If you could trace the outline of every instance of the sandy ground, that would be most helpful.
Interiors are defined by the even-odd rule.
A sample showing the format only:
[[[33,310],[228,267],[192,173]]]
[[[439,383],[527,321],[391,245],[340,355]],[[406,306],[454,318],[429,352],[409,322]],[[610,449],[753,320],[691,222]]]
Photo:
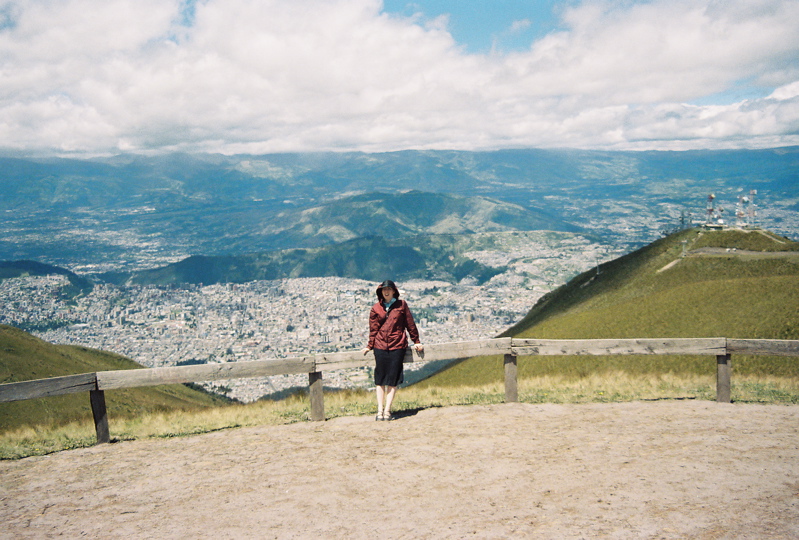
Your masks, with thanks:
[[[514,404],[426,409],[409,413],[394,422],[376,422],[370,417],[347,417],[316,423],[237,429],[194,437],[123,442],[0,464],[0,538],[99,537],[150,538],[650,538],[799,538],[799,407],[683,401],[658,401],[617,404],[563,405]]]

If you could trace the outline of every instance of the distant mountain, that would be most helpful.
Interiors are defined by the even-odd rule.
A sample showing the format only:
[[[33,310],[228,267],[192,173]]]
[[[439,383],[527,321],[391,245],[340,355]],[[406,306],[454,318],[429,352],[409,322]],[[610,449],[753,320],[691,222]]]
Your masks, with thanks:
[[[464,256],[458,237],[436,236],[390,239],[372,236],[352,240],[319,248],[285,250],[234,256],[193,256],[167,266],[130,273],[107,273],[96,276],[101,280],[117,284],[134,285],[156,285],[240,283],[256,280],[271,280],[289,278],[334,276],[379,281],[391,277],[398,280],[419,279],[432,279],[456,282],[468,277],[480,284],[506,269],[488,267]]]
[[[502,335],[522,338],[565,339],[718,337],[799,340],[799,243],[764,231],[690,229],[674,234],[582,274],[540,299],[523,320]],[[527,359],[520,362],[520,376],[571,373],[577,378],[593,372],[610,372],[631,363],[618,357],[583,357],[573,360],[560,357]],[[500,378],[502,370],[490,359],[478,358],[469,360],[433,377],[428,384],[482,384]],[[749,358],[738,357],[734,362],[736,372],[742,374],[762,372],[795,378],[799,372],[795,360],[775,364],[764,357]],[[713,368],[706,358],[683,361],[682,368],[710,374]],[[648,357],[641,359],[636,368],[640,373],[655,368],[658,362],[669,362]]]
[[[776,211],[759,213],[761,224],[785,234],[797,230],[785,213],[799,211],[799,147],[757,150],[662,152],[610,152],[567,150],[508,150],[492,152],[410,151],[375,154],[353,153],[325,153],[222,156],[177,154],[158,156],[125,155],[92,160],[0,158],[0,260],[35,259],[62,265],[112,265],[118,268],[152,267],[193,254],[232,255],[296,247],[317,247],[370,234],[387,236],[481,230],[494,227],[569,230],[580,227],[614,241],[638,245],[649,242],[681,220],[681,213],[695,219],[704,217],[705,198],[713,191],[730,215],[739,194],[758,189],[758,202]]]
[[[115,354],[81,347],[52,345],[16,328],[0,325],[0,383],[5,383],[107,370],[134,369],[143,367],[130,360]],[[176,410],[192,410],[225,403],[223,399],[180,385],[169,385],[159,387],[116,390],[106,395],[110,418],[135,416],[145,412]],[[0,432],[25,426],[48,424],[60,425],[75,421],[90,422],[92,417],[88,393],[78,393],[24,401],[0,403]]]
[[[248,155],[174,154],[155,156],[122,155],[111,158],[93,160],[0,158],[0,207],[66,211],[78,209],[140,209],[155,205],[154,211],[205,206],[220,208],[249,201],[309,206],[352,192],[393,192],[405,190],[493,197],[527,207],[547,207],[551,205],[538,197],[564,190],[582,199],[580,190],[587,190],[588,197],[646,193],[648,185],[677,182],[680,189],[732,186],[794,191],[799,165],[799,146],[758,150],[721,150],[622,152],[536,149],[483,152],[445,151],[407,151],[375,154],[341,153]]]
[[[432,234],[468,234],[476,232],[546,230],[575,232],[581,229],[551,214],[484,197],[468,197],[418,191],[407,191],[393,194],[368,193],[345,197],[317,206],[299,209],[287,209],[274,214],[261,217],[252,235],[260,235],[267,246],[291,247],[298,246],[321,246],[361,237],[378,236],[392,238]]]

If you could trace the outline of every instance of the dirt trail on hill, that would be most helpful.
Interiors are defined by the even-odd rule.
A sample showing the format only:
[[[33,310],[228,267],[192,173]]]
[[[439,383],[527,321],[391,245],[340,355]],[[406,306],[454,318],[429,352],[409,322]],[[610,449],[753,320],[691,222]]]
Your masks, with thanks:
[[[699,248],[688,252],[686,256],[693,257],[734,257],[744,259],[787,259],[792,261],[799,260],[799,251],[752,251],[724,248]]]
[[[799,407],[684,401],[657,401],[614,404],[560,405],[513,404],[425,409],[391,422],[375,422],[372,417],[344,417],[324,422],[236,429],[194,437],[123,442],[0,464],[0,538],[98,537],[135,538],[576,538],[656,539],[799,538]]]

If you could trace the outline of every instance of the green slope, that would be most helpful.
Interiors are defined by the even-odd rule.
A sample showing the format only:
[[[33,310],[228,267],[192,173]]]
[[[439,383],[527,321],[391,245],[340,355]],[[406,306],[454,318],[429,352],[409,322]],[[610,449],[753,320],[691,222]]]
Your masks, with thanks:
[[[627,255],[584,273],[539,300],[524,319],[502,335],[521,338],[570,339],[687,337],[713,337],[779,339],[799,339],[799,244],[764,231],[714,231],[691,229],[674,234]],[[559,374],[580,377],[592,372],[616,370],[635,373],[670,372],[711,373],[715,366],[704,357],[621,357],[556,357],[526,358],[519,364],[520,377]],[[502,376],[501,358],[479,358],[465,361],[429,379],[425,385],[476,384],[498,381]],[[734,360],[735,372],[799,377],[799,358],[738,357]]]
[[[81,347],[52,345],[16,328],[0,324],[0,383],[5,383],[99,371],[142,368],[138,364],[126,358],[110,353]],[[158,387],[118,390],[105,392],[110,418],[130,417],[145,412],[164,411],[176,409],[191,410],[225,403],[222,399],[194,390],[182,385],[171,385]],[[90,420],[91,416],[88,392],[7,403],[0,403],[0,432],[23,426],[51,424],[59,425],[78,420]]]

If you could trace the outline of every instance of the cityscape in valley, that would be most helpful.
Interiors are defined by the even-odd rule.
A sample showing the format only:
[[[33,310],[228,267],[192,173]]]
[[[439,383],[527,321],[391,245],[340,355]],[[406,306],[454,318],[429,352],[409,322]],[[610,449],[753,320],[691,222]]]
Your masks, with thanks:
[[[90,294],[70,300],[60,298],[60,291],[69,284],[66,276],[22,276],[4,280],[0,288],[0,323],[33,329],[35,334],[48,342],[79,345],[116,352],[149,367],[255,360],[360,349],[366,344],[368,311],[375,299],[375,283],[363,280],[328,277],[177,287],[95,285]],[[608,247],[579,235],[529,232],[507,233],[501,249],[470,254],[485,264],[506,267],[506,271],[480,286],[466,280],[456,284],[440,281],[413,280],[399,284],[402,296],[410,303],[424,343],[476,340],[494,337],[522,318],[542,295],[579,273],[615,256]],[[246,402],[308,384],[303,375],[285,375],[264,378],[207,383],[207,389]],[[326,388],[369,387],[370,370],[348,369],[323,374]],[[413,380],[412,372],[425,364],[410,365],[408,379]]]

